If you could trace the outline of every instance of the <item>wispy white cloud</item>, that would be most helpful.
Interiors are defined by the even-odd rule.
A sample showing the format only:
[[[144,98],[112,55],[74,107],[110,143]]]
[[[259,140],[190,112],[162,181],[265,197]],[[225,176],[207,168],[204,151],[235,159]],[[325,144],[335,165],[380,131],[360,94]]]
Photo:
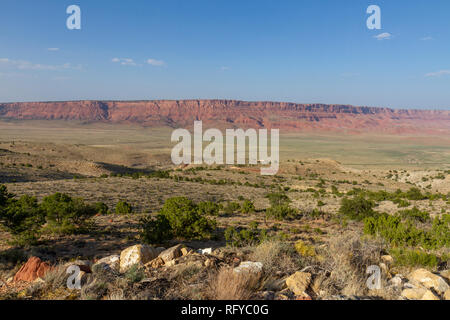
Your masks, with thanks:
[[[117,63],[121,65],[128,66],[138,66],[140,67],[144,65],[140,64],[139,64],[134,61],[134,59],[128,58],[118,58],[116,57],[111,60],[113,63]],[[147,64],[155,66],[164,66],[166,65],[164,61],[160,60],[153,59],[149,59],[144,62]]]
[[[120,63],[121,65],[128,66],[135,66],[137,65],[133,59],[129,58],[114,58],[113,57],[112,62],[116,63]]]
[[[429,41],[434,39],[430,36],[428,36],[426,37],[420,38],[421,41]]]
[[[438,77],[446,75],[450,75],[450,70],[440,70],[440,71],[428,73],[424,76],[428,77]]]
[[[43,70],[54,71],[67,70],[71,69],[74,70],[78,70],[82,69],[81,65],[74,65],[67,63],[60,65],[52,65],[36,63],[33,63],[29,61],[21,60],[15,60],[7,58],[0,58],[0,66],[9,66],[21,70]]]
[[[59,51],[60,49],[55,47],[53,48],[47,48],[48,51]]]
[[[391,34],[388,32],[383,32],[378,35],[374,36],[375,39],[380,40],[387,40],[392,39],[392,34]]]
[[[223,66],[219,69],[222,71],[226,71],[231,69],[227,66]]]
[[[147,60],[147,63],[153,66],[164,66],[166,65],[164,61],[162,60],[158,60],[150,58],[150,59]]]
[[[391,34],[387,32],[386,32],[375,36],[373,37],[376,38],[378,40],[388,40],[392,38],[392,34]]]

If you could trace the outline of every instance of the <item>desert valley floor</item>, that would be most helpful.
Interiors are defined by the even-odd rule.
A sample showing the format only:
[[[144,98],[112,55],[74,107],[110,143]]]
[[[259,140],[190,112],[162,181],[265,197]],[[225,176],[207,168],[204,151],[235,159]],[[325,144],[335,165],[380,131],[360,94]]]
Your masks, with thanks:
[[[259,166],[173,166],[170,160],[170,128],[145,128],[129,125],[103,124],[85,124],[73,121],[0,121],[0,181],[16,199],[25,195],[36,197],[38,203],[56,193],[63,193],[91,204],[103,204],[103,210],[87,220],[83,230],[67,232],[44,223],[34,244],[23,244],[6,228],[0,229],[0,299],[374,299],[450,299],[450,250],[450,137],[439,136],[347,134],[289,133],[281,135],[280,170],[276,176],[260,176]],[[204,208],[206,219],[216,222],[207,236],[174,236],[151,244],[145,236],[143,220],[156,216],[175,197],[187,197],[190,208]],[[29,257],[37,257],[52,271],[30,282],[20,278],[20,271]],[[70,290],[66,286],[68,264],[83,265],[82,290]],[[382,269],[382,288],[368,289],[366,270],[372,264]],[[148,249],[152,258],[127,267],[122,265],[125,250],[135,250],[145,256]],[[232,271],[247,264],[252,271],[246,276]],[[130,205],[124,211],[118,207],[120,202]],[[120,266],[115,264],[114,256],[120,256]],[[99,259],[107,268],[97,268]],[[432,277],[432,283],[424,281],[425,277]]]

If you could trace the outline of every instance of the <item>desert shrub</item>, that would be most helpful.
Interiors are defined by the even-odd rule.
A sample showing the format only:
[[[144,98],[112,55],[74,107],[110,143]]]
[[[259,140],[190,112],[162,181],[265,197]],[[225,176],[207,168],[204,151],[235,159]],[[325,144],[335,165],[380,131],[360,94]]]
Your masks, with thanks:
[[[133,212],[133,209],[131,205],[125,201],[119,201],[116,206],[115,210],[116,214],[129,214]]]
[[[229,215],[234,214],[238,209],[239,211],[240,207],[239,203],[235,202],[229,202],[224,208],[224,212]]]
[[[94,206],[96,210],[97,214],[105,215],[109,213],[109,209],[107,205],[105,203],[101,202],[98,202],[94,204]]]
[[[410,219],[415,220],[421,222],[427,222],[431,220],[430,214],[428,212],[424,211],[420,211],[417,207],[413,207],[412,209],[404,210],[398,212],[398,215],[404,219]]]
[[[306,210],[301,213],[303,217],[305,217],[315,219],[322,218],[327,216],[327,213],[316,208],[315,208],[311,210]]]
[[[316,251],[314,247],[307,244],[303,241],[302,240],[298,240],[295,244],[294,247],[297,253],[301,255],[303,257],[314,257],[317,255]]]
[[[387,240],[389,243],[397,245],[409,245],[414,246],[418,245],[422,242],[425,235],[422,231],[418,229],[409,221],[406,223],[402,223],[401,217],[397,217],[386,214],[382,214],[376,217],[369,217],[364,222],[364,233],[374,236],[377,235]]]
[[[408,201],[403,199],[401,199],[398,198],[393,200],[393,203],[397,204],[398,207],[401,208],[407,207],[411,205],[412,204]]]
[[[8,193],[6,186],[0,185],[0,224],[13,236],[16,243],[21,245],[33,243],[38,239],[39,229],[45,221],[43,212],[39,206],[36,198],[25,195],[17,199],[14,198],[14,194]]]
[[[53,291],[63,288],[67,288],[67,281],[70,276],[70,275],[67,271],[67,267],[63,265],[58,265],[48,272],[47,272],[43,278],[45,282],[47,289]]]
[[[144,243],[153,244],[160,244],[172,238],[173,236],[172,230],[170,224],[168,220],[165,216],[161,215],[157,215],[155,219],[150,217],[141,219],[140,223],[142,228],[140,236]]]
[[[418,188],[414,187],[410,189],[403,195],[409,200],[422,200],[427,199],[427,197],[421,193],[421,192]]]
[[[279,241],[274,239],[270,239],[262,242],[258,245],[251,248],[252,251],[249,257],[249,261],[257,261],[262,263],[264,271],[268,274],[273,274],[277,272],[281,272],[285,274],[290,274],[298,270],[301,266],[300,261],[297,254],[290,244],[284,241]]]
[[[441,218],[437,217],[433,220],[432,227],[430,231],[430,242],[431,242],[430,246],[435,248],[446,247],[450,247],[450,214],[444,214]]]
[[[81,293],[81,299],[84,300],[99,300],[101,299],[107,294],[108,290],[108,283],[103,280],[97,278],[90,282],[86,284],[87,285],[82,286]]]
[[[290,207],[290,203],[291,201],[289,197],[285,194],[280,192],[276,192],[274,193],[270,193],[265,196],[268,198],[271,206],[266,210],[266,217],[278,220],[281,220],[295,218],[297,215],[297,210]]]
[[[351,199],[347,198],[343,198],[341,201],[341,205],[339,209],[339,213],[344,216],[354,220],[360,221],[367,217],[373,216],[375,213],[373,209],[375,206],[375,201],[369,200],[362,196],[358,195]]]
[[[252,201],[248,200],[244,200],[244,201],[241,206],[241,211],[246,214],[252,213],[255,212],[255,207]]]
[[[8,200],[13,198],[15,196],[7,191],[7,187],[4,185],[0,185],[0,210],[7,205]]]
[[[326,291],[329,295],[338,294],[364,296],[369,292],[366,284],[367,276],[366,271],[369,266],[374,265],[378,265],[381,256],[385,249],[385,245],[381,242],[375,241],[371,239],[362,240],[359,234],[354,234],[350,233],[342,236],[340,235],[330,239],[328,250],[324,252],[325,256],[323,262],[321,263],[323,268],[329,271],[329,277],[323,282],[322,289]],[[386,283],[381,283],[384,288]]]
[[[415,267],[420,267],[435,268],[439,264],[441,259],[437,256],[435,254],[429,253],[424,252],[418,249],[410,250],[412,249],[399,248],[391,249],[389,253],[393,256],[394,260],[394,264],[398,266]]]
[[[230,268],[222,268],[212,280],[210,284],[211,299],[216,300],[248,300],[252,298],[254,293],[260,287],[261,277],[258,273],[246,272],[236,273]]]
[[[139,266],[139,264],[135,264],[130,267],[130,268],[124,275],[127,280],[132,283],[136,283],[141,281],[145,277],[145,273],[142,267]]]
[[[235,247],[239,247],[257,245],[268,239],[267,230],[262,230],[258,228],[259,226],[257,222],[252,222],[248,228],[243,228],[237,229],[231,226],[226,229],[224,234],[227,245]]]
[[[215,220],[211,220],[200,214],[198,207],[194,202],[184,197],[175,197],[166,200],[159,214],[166,218],[172,230],[173,236],[188,239],[201,239],[210,237],[212,232],[216,226]]]
[[[9,198],[7,201],[6,206],[0,209],[0,222],[14,238],[17,244],[30,244],[35,242],[39,237],[39,230],[44,223],[45,219],[43,211],[38,204],[37,198],[25,195],[17,199]]]
[[[210,201],[206,201],[198,203],[198,210],[199,214],[204,215],[216,216],[219,215],[220,207],[220,205]]]
[[[396,217],[385,214],[379,215],[381,216],[367,218],[364,222],[364,233],[371,235],[376,235],[380,236],[390,243],[396,245],[403,245],[415,247],[420,245],[426,248],[433,249],[450,246],[450,215],[443,215],[442,218],[434,218],[431,229],[418,229],[411,220],[402,221],[400,217]]]
[[[286,194],[278,192],[274,192],[276,193],[270,193],[265,196],[268,200],[269,199],[270,204],[272,207],[277,206],[281,206],[289,204],[291,201],[289,197]]]
[[[48,224],[49,231],[56,233],[72,233],[82,231],[87,227],[87,221],[97,213],[96,209],[94,205],[86,204],[82,198],[71,198],[69,195],[57,193],[43,199],[41,206],[45,213]]]
[[[295,218],[297,215],[297,210],[293,208],[289,207],[288,203],[283,205],[278,205],[272,206],[266,209],[266,217],[281,221],[282,220]]]

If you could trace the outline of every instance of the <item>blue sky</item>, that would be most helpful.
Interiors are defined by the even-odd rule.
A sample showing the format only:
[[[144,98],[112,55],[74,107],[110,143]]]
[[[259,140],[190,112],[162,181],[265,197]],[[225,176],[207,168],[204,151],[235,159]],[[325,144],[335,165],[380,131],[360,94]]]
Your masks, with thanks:
[[[116,100],[208,98],[286,101],[305,103],[327,103],[394,107],[450,109],[450,0],[417,1],[395,0],[386,1],[340,0],[163,0],[159,1],[79,0],[2,0],[0,6],[0,102],[99,99]],[[82,13],[81,30],[68,30],[66,26],[66,8],[73,4],[79,5]],[[382,30],[368,30],[366,8],[373,3],[381,8]],[[375,37],[383,33],[388,35],[383,41]]]

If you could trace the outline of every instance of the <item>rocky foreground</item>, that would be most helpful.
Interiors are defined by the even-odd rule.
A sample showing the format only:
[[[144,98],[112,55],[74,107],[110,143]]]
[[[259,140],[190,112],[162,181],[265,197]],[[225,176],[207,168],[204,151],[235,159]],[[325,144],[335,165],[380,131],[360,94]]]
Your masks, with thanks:
[[[383,285],[380,289],[369,290],[373,293],[367,296],[343,295],[327,295],[323,289],[327,275],[316,272],[315,267],[310,266],[289,275],[283,275],[281,271],[269,276],[262,261],[244,261],[243,256],[226,250],[209,248],[195,250],[180,244],[167,249],[160,247],[156,248],[145,245],[135,245],[127,248],[118,255],[107,256],[96,261],[76,260],[55,266],[43,261],[37,257],[32,257],[20,268],[18,272],[5,283],[0,283],[2,298],[21,299],[106,299],[114,300],[123,299],[161,299],[161,293],[171,288],[177,290],[170,282],[174,280],[180,283],[179,290],[207,290],[206,296],[213,299],[312,300],[318,299],[349,300],[376,299],[389,294],[398,300],[450,300],[450,270],[433,273],[425,269],[416,269],[406,275],[392,274],[390,268],[393,258],[388,255],[382,256],[379,266],[382,271]],[[195,282],[191,276],[195,273],[200,275]],[[216,274],[211,281],[207,278],[212,274]]]

